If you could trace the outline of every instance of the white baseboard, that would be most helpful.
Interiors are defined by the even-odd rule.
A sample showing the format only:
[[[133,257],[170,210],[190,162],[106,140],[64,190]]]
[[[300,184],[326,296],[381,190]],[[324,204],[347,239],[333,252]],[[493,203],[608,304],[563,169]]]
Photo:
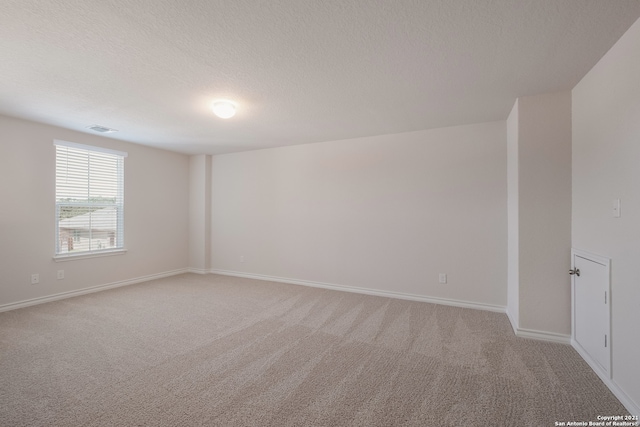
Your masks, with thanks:
[[[640,406],[629,397],[606,372],[599,364],[595,362],[577,342],[573,339],[571,339],[571,345],[598,376],[603,382],[632,415],[640,416]]]
[[[506,313],[512,327],[514,334],[517,335],[518,331],[518,324],[517,319],[514,318],[511,312],[510,312],[507,307]]]
[[[571,339],[570,335],[561,334],[543,331],[534,330],[519,328],[515,331],[515,335],[519,337],[559,343],[566,344],[570,344]]]
[[[357,287],[348,286],[312,281],[286,278],[224,270],[212,269],[210,273],[215,274],[269,281],[299,285],[363,294],[401,299],[466,308],[476,309],[501,313],[505,313],[507,307],[494,305],[443,298],[428,297],[419,295]]]
[[[566,344],[570,344],[571,340],[570,335],[560,334],[549,332],[528,329],[520,328],[519,324],[510,311],[507,309],[506,313],[511,324],[514,334],[519,337],[523,338],[539,340],[559,343]]]
[[[187,272],[191,273],[200,274],[208,274],[209,272],[209,270],[190,267],[187,270]]]
[[[131,279],[114,282],[106,284],[93,286],[77,290],[65,292],[7,304],[0,305],[0,312],[12,310],[59,300],[119,287],[130,285],[147,281],[176,275],[185,273],[189,270],[185,268],[154,274],[139,277]]]

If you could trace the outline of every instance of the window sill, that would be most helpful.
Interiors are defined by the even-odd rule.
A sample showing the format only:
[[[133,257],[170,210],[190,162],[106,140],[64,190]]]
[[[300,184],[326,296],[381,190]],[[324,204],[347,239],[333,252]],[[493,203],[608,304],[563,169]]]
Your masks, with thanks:
[[[57,255],[52,258],[56,262],[61,262],[81,259],[101,257],[109,256],[122,255],[128,251],[125,249],[116,249],[118,250],[113,250],[101,252],[89,253],[80,254],[64,255]]]

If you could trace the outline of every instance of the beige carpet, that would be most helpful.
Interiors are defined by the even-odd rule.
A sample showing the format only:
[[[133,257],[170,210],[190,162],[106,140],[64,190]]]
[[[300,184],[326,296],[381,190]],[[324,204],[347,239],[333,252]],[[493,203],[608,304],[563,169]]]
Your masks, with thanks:
[[[187,274],[8,312],[0,313],[0,424],[4,426],[524,426],[553,426],[555,421],[595,420],[597,416],[628,413],[570,346],[516,338],[504,314],[465,309],[223,276]]]

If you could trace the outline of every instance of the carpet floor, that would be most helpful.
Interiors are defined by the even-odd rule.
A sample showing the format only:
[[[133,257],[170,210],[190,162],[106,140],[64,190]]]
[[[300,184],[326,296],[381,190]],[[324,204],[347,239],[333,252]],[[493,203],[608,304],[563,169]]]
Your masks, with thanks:
[[[7,312],[0,313],[0,424],[6,426],[553,426],[555,422],[596,420],[597,415],[620,415],[629,413],[570,346],[515,337],[505,314],[223,276],[186,274]]]

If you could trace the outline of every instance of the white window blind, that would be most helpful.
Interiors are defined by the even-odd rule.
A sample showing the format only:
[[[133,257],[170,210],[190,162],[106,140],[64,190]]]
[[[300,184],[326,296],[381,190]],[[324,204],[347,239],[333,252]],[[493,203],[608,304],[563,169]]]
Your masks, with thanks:
[[[124,249],[124,159],[127,153],[61,141],[54,141],[56,155],[56,257],[94,254]]]

